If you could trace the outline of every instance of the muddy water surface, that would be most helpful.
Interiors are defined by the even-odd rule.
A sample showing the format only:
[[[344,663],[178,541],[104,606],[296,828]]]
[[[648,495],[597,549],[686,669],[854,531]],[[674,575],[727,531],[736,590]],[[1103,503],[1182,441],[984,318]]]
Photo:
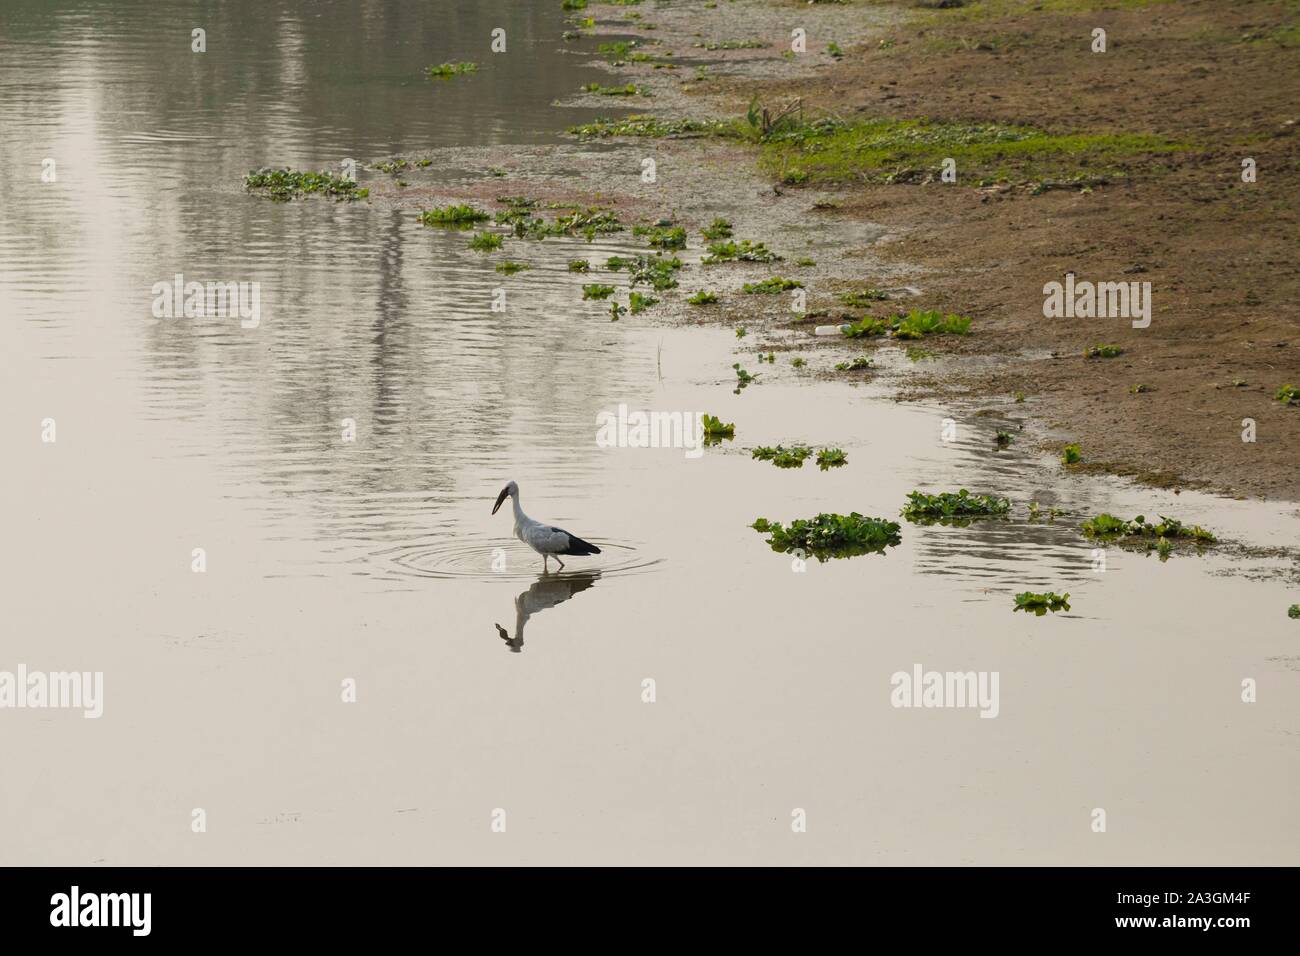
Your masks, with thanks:
[[[7,863],[1012,863],[1282,863],[1296,858],[1300,657],[1286,560],[1180,555],[1167,561],[1108,548],[1104,573],[1073,524],[1093,512],[1174,514],[1256,547],[1295,545],[1300,522],[1293,507],[1153,492],[1077,476],[991,440],[1033,408],[1009,405],[1004,419],[892,402],[873,384],[810,383],[787,365],[766,366],[729,330],[667,326],[586,302],[566,260],[630,252],[631,236],[507,246],[533,269],[505,279],[457,233],[430,231],[392,204],[270,203],[242,194],[242,173],[270,163],[312,167],[437,148],[557,142],[554,131],[591,113],[550,105],[591,78],[578,57],[560,53],[558,3],[453,5],[225,4],[210,24],[155,6],[17,3],[0,13],[0,163],[5,178],[0,247],[5,607],[0,667],[104,672],[104,716],[56,710],[0,710],[0,734],[13,768],[0,814],[0,860]],[[903,543],[886,554],[798,566],[746,525],[836,511],[895,517],[908,491],[964,487],[1012,497],[1013,518],[957,528],[903,526]],[[737,438],[693,459],[680,449],[597,448],[596,415],[618,407],[712,413],[737,424]],[[262,283],[262,324],[153,319],[150,287],[174,275]],[[891,707],[891,674],[923,668],[1000,673],[998,715]],[[604,552],[547,577],[491,503],[507,479],[519,481],[525,510],[601,544]],[[748,447],[794,441],[846,450],[847,468],[782,470],[749,459]],[[1012,613],[1012,594],[1025,589],[1070,591],[1072,611],[1039,618]],[[423,65],[464,58],[485,63],[474,78],[437,85],[420,76]],[[482,40],[494,25],[508,27],[512,54],[492,59]],[[1030,499],[1074,513],[1051,524],[1026,521]],[[762,377],[736,396],[732,361]],[[207,26],[208,54],[188,52],[194,26]],[[57,183],[39,182],[45,157],[57,159]],[[1093,808],[1107,810],[1107,833],[1090,832]],[[507,313],[489,310],[495,287],[507,289]],[[807,833],[790,832],[794,808],[808,812]],[[207,811],[207,834],[190,831],[193,809]],[[1240,701],[1245,678],[1258,683],[1258,702]],[[207,572],[192,573],[193,548],[205,549]],[[56,420],[57,442],[40,441],[45,418]],[[339,701],[346,679],[356,681],[357,703]],[[496,808],[507,812],[507,833],[489,827]]]

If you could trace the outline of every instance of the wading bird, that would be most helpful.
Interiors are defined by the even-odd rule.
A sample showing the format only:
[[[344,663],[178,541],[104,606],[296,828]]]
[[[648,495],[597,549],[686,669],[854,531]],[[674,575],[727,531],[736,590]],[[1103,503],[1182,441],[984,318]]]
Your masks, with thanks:
[[[514,534],[524,543],[544,557],[544,574],[548,569],[548,557],[555,556],[561,569],[565,567],[559,555],[582,556],[601,553],[600,548],[581,539],[564,530],[537,521],[524,514],[519,503],[519,488],[512,479],[501,491],[492,510],[492,514],[496,513],[508,495],[511,499],[515,518]]]

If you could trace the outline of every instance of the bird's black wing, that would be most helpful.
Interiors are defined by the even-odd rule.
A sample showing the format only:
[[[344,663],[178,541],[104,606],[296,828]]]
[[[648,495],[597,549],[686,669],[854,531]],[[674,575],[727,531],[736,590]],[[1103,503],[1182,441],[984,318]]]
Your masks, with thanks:
[[[578,556],[602,553],[600,548],[560,528],[550,527],[551,531],[563,534],[567,537],[569,543],[567,549],[557,553],[565,555]]]

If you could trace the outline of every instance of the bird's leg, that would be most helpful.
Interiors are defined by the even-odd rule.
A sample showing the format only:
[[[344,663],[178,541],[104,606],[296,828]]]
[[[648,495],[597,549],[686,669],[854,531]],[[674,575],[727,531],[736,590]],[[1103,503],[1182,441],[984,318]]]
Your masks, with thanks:
[[[548,567],[548,555],[543,554],[544,562],[544,574],[548,572],[549,568]]]
[[[563,570],[565,566],[559,557],[558,555],[557,557],[557,564],[559,564],[560,569]]]

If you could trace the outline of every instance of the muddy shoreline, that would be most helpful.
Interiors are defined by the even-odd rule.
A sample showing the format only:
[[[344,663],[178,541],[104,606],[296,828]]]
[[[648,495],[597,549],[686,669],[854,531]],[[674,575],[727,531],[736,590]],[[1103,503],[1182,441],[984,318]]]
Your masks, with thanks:
[[[1080,157],[1077,175],[1023,168],[977,182],[943,183],[937,170],[916,169],[892,182],[850,180],[788,181],[759,165],[761,149],[750,141],[719,136],[573,137],[566,146],[460,151],[453,162],[464,176],[392,175],[370,181],[372,201],[419,209],[434,203],[469,199],[497,212],[501,195],[529,195],[545,202],[612,207],[628,225],[671,220],[691,233],[680,288],[663,295],[648,320],[745,326],[738,351],[782,356],[766,376],[844,377],[834,366],[865,352],[877,367],[865,374],[900,400],[932,400],[1007,423],[1025,442],[1056,455],[1067,442],[1081,445],[1084,459],[1074,470],[1111,473],[1167,488],[1195,487],[1228,495],[1300,500],[1300,410],[1273,399],[1279,386],[1300,380],[1300,272],[1294,256],[1300,176],[1293,158],[1295,122],[1285,83],[1261,81],[1295,72],[1284,3],[1154,5],[1129,11],[1095,11],[1088,2],[1053,4],[1049,12],[1012,0],[989,0],[953,10],[921,9],[907,2],[793,5],[775,0],[739,0],[714,6],[594,5],[569,17],[582,36],[569,46],[589,52],[602,42],[631,44],[592,61],[593,83],[609,88],[635,85],[633,97],[575,93],[572,106],[609,106],[609,116],[735,120],[755,100],[775,112],[797,101],[802,116],[936,118],[958,124],[1012,123],[1069,133],[1161,135],[1181,145],[1175,150],[1127,155],[1099,170]],[[1151,283],[1152,323],[1135,329],[1126,318],[1047,319],[1042,288],[1071,272],[1081,280]],[[914,307],[971,316],[971,335],[927,337],[923,342],[815,337],[815,325],[894,314]],[[700,266],[700,229],[718,216],[731,220],[736,237],[764,241],[784,258],[777,263]],[[785,296],[741,295],[740,286],[777,274],[803,283],[808,317],[793,315]],[[868,287],[888,297],[847,310],[836,294]],[[721,296],[717,307],[691,308],[685,296],[706,286]],[[1087,49],[1094,20],[1109,32],[1105,55]],[[1123,349],[1116,359],[1087,359],[1087,349],[1104,341]],[[1253,157],[1261,171],[1254,184],[1240,182],[1240,157]],[[796,28],[806,33],[803,53],[789,51]],[[646,158],[655,162],[654,182],[642,178]],[[1242,441],[1247,420],[1253,421],[1255,441]]]

